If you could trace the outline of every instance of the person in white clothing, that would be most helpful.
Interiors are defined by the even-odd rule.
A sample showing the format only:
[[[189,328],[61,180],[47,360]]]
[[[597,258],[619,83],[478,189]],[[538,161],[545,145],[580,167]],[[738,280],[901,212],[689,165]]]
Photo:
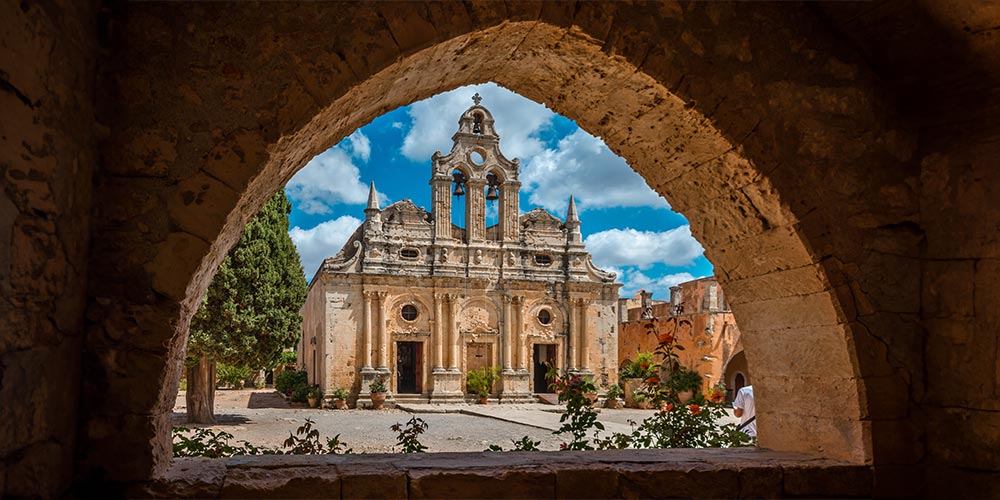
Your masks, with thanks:
[[[739,389],[733,403],[735,417],[741,418],[740,423],[741,430],[752,437],[756,437],[755,405],[752,386],[746,386]]]

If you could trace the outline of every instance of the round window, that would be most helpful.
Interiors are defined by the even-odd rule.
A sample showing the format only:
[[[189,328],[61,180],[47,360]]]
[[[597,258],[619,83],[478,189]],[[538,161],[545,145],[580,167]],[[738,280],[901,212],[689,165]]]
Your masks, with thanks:
[[[416,307],[412,304],[408,304],[403,306],[401,310],[401,314],[404,320],[408,321],[412,321],[416,319],[418,315],[418,311]]]
[[[543,309],[538,312],[537,317],[538,321],[543,325],[549,325],[552,321],[552,317],[550,311],[547,309]]]
[[[479,151],[474,150],[470,154],[470,158],[471,162],[478,166],[479,165],[483,165],[485,161],[484,155]]]

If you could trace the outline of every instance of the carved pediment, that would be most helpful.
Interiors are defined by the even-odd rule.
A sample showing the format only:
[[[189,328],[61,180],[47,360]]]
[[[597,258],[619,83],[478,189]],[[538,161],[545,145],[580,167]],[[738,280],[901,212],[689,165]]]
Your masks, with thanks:
[[[404,199],[387,207],[382,213],[382,217],[385,224],[430,224],[430,215],[424,208],[416,206],[410,199]]]
[[[563,221],[541,208],[536,208],[520,216],[520,223],[522,228],[526,231],[534,231],[561,232],[563,225]]]

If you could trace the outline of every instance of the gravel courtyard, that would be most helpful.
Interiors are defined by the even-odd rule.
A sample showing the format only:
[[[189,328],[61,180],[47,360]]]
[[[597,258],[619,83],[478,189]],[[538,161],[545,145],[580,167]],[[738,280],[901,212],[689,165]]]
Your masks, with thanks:
[[[273,390],[221,390],[216,392],[216,417],[219,423],[210,427],[234,434],[235,440],[245,440],[259,446],[277,447],[307,418],[311,418],[324,439],[336,435],[357,453],[395,453],[396,433],[389,428],[396,423],[406,423],[414,414],[399,409],[385,410],[323,410],[291,407]],[[421,437],[421,442],[428,447],[428,452],[482,451],[494,444],[511,449],[511,440],[527,436],[540,443],[541,450],[557,450],[564,439],[551,433],[558,425],[559,414],[551,412],[557,407],[542,405],[490,405],[486,406],[468,405],[469,410],[476,411],[479,415],[456,413],[421,413],[415,415],[428,423],[428,429]],[[653,411],[632,409],[612,410],[603,409],[599,418],[610,430],[628,431],[628,420],[640,421]],[[186,425],[184,391],[177,398],[173,416],[175,425]]]

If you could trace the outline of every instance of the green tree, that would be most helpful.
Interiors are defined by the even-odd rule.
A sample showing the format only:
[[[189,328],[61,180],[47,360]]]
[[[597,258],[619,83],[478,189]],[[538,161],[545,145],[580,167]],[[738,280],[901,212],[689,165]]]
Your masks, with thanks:
[[[186,397],[188,421],[194,423],[213,423],[214,417],[215,363],[249,367],[253,370],[273,368],[278,362],[282,350],[295,344],[300,334],[302,318],[299,312],[306,295],[306,283],[298,254],[288,234],[291,205],[282,189],[271,198],[247,224],[239,241],[224,259],[191,323],[187,355],[187,371],[188,383]]]

